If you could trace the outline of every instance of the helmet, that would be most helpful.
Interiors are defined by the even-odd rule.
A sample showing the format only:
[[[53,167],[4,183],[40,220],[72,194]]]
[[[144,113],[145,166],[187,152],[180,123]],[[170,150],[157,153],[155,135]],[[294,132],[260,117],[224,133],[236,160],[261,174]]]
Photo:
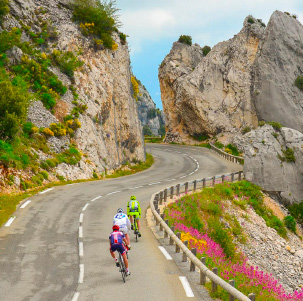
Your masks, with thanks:
[[[131,196],[130,199],[131,200],[136,200],[136,197],[135,196]]]
[[[123,213],[124,212],[122,208],[119,208],[117,211],[117,213]]]
[[[113,225],[113,228],[112,226],[113,231],[119,231],[120,228],[119,225]]]

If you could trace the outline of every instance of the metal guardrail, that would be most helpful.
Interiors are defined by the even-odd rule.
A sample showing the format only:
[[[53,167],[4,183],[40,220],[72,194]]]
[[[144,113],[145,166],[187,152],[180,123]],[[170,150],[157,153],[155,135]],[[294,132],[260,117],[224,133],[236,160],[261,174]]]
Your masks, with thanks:
[[[212,290],[214,293],[217,289],[217,285],[221,286],[225,291],[229,293],[229,300],[235,300],[235,298],[240,301],[255,301],[255,294],[251,293],[248,297],[239,291],[234,286],[234,280],[230,280],[229,284],[217,275],[217,268],[214,268],[212,271],[207,268],[205,264],[205,258],[201,258],[201,262],[196,256],[196,249],[189,250],[187,247],[188,242],[183,243],[180,239],[181,233],[174,234],[174,227],[169,227],[168,220],[164,221],[164,214],[160,214],[160,210],[158,206],[163,204],[167,199],[169,193],[172,199],[174,195],[179,196],[181,195],[181,187],[185,186],[183,192],[185,193],[199,189],[199,183],[202,183],[200,188],[203,189],[204,187],[213,186],[219,183],[239,181],[242,179],[243,170],[238,172],[224,175],[210,177],[183,183],[172,186],[153,194],[150,200],[150,207],[156,221],[156,225],[160,225],[160,231],[164,230],[164,237],[170,237],[170,243],[172,246],[175,242],[176,248],[176,252],[179,253],[181,249],[183,252],[183,259],[188,257],[191,262],[190,271],[194,271],[196,266],[200,271],[200,285],[205,285],[207,276],[212,281]]]
[[[212,150],[213,150],[219,155],[225,159],[232,162],[244,165],[244,158],[239,156],[235,156],[223,151],[215,146],[211,143],[210,144]]]

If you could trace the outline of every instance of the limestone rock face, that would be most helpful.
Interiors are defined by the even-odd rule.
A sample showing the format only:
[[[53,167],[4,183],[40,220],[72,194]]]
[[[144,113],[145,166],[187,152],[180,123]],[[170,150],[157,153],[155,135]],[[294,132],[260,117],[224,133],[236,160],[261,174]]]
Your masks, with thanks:
[[[303,26],[299,21],[284,13],[276,11],[271,17],[267,26],[263,42],[258,52],[254,69],[254,86],[252,94],[259,119],[267,121],[278,121],[283,125],[297,130],[303,133],[303,93],[294,84],[296,77],[303,74]]]
[[[139,118],[141,122],[142,126],[148,126],[151,130],[154,135],[157,136],[159,135],[159,131],[161,126],[164,126],[165,122],[164,119],[164,115],[162,111],[156,109],[156,105],[151,97],[149,93],[146,89],[145,86],[139,83],[139,89],[138,102],[137,102]]]
[[[19,18],[26,25],[39,24],[37,13],[41,7],[45,12],[38,17],[55,27],[58,34],[57,41],[49,46],[52,52],[53,47],[62,51],[73,51],[85,64],[75,72],[74,81],[55,67],[51,67],[51,71],[56,74],[66,87],[73,86],[79,95],[79,102],[87,106],[87,110],[78,117],[82,127],[76,131],[72,141],[84,155],[78,165],[67,167],[63,165],[61,174],[68,179],[91,178],[94,170],[99,173],[119,167],[123,162],[135,160],[145,161],[144,144],[140,122],[138,116],[136,103],[132,93],[129,50],[127,44],[122,44],[117,33],[113,37],[119,48],[115,51],[104,49],[94,49],[91,37],[84,37],[80,31],[79,25],[72,21],[72,12],[69,8],[69,1],[49,0],[10,0],[10,14],[5,17],[4,28],[8,30],[13,27],[20,27]],[[27,119],[39,127],[47,127],[51,123],[63,122],[63,117],[69,114],[74,107],[72,93],[69,89],[57,103],[54,109],[54,114],[44,108],[40,101],[32,103]],[[49,146],[57,152],[58,146],[72,143],[64,138],[48,139]],[[13,49],[11,57],[15,51],[18,55],[16,59],[20,59],[20,51]],[[23,33],[22,40],[29,40],[27,34]],[[62,139],[61,145],[56,139]],[[37,31],[41,30],[37,25]]]
[[[279,195],[284,201],[292,203],[303,201],[303,134],[296,130],[284,127],[279,131],[275,130],[270,125],[266,125],[248,133],[234,141],[235,144],[244,150],[244,173],[246,179],[260,186],[266,191]],[[295,163],[286,153],[286,149],[290,149],[289,154],[293,151]]]
[[[196,45],[190,46],[176,42],[160,66],[159,75],[163,106],[167,121],[166,125],[168,129],[167,140],[177,137],[180,141],[189,142],[189,136],[206,133],[211,136],[222,134],[228,141],[246,127],[256,128],[259,120],[278,122],[285,126],[303,131],[303,93],[294,84],[296,77],[303,74],[303,26],[294,18],[276,10],[272,16],[266,28],[262,22],[249,16],[245,19],[243,29],[230,40],[222,42],[214,46],[207,56],[203,57],[200,47]]]

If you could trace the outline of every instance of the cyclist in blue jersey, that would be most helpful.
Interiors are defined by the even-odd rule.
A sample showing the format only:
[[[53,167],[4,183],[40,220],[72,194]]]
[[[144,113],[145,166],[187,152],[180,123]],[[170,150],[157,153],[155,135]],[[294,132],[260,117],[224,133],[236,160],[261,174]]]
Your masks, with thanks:
[[[127,231],[131,229],[131,225],[127,215],[125,214],[122,208],[117,209],[117,213],[114,217],[113,221],[113,225],[118,225],[120,229],[120,230],[125,236],[127,242],[126,244],[130,250],[131,248],[130,243],[130,239]]]
[[[112,257],[113,257],[116,263],[116,266],[119,267],[119,263],[118,260],[115,255],[115,251],[118,251],[122,256],[123,257],[126,269],[126,275],[130,275],[130,273],[128,267],[128,260],[126,255],[126,251],[123,245],[123,240],[126,244],[126,239],[124,234],[123,233],[119,231],[119,227],[118,225],[114,225],[113,227],[113,231],[110,235],[109,237],[110,249],[109,248]]]

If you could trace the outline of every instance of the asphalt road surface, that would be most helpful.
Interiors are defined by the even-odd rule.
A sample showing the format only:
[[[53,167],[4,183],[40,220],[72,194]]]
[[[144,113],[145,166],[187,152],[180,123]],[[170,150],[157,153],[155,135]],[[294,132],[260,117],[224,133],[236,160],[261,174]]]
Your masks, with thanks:
[[[24,202],[24,208],[19,208],[14,215],[15,219],[0,228],[0,301],[25,301],[68,300],[72,301],[127,300],[184,300],[188,298],[179,278],[183,274],[173,261],[166,259],[159,249],[159,244],[146,224],[144,216],[152,194],[163,188],[190,180],[237,171],[241,169],[240,165],[226,161],[207,149],[195,147],[171,145],[147,144],[147,152],[154,156],[156,162],[150,169],[134,175],[120,178],[55,187],[29,198],[30,202]],[[113,217],[120,206],[126,210],[126,205],[131,195],[135,195],[140,202],[143,211],[141,237],[137,243],[131,234],[132,251],[130,251],[129,266],[131,273],[125,284],[109,253],[108,237],[111,230]],[[200,299],[194,290],[195,295],[192,299]]]

